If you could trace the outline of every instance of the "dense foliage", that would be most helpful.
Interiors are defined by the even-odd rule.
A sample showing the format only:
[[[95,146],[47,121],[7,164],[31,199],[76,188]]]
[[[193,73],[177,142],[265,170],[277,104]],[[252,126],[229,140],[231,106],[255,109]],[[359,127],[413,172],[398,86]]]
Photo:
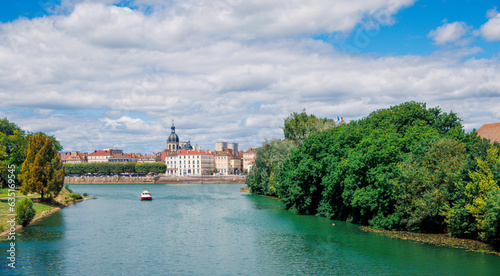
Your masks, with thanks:
[[[28,148],[26,150],[26,156],[22,165],[21,174],[19,177],[22,183],[20,190],[25,194],[31,193],[33,192],[40,193],[42,201],[44,200],[44,196],[54,197],[58,195],[63,186],[64,180],[64,168],[62,162],[59,157],[54,140],[42,133],[36,133],[38,134],[29,136]]]
[[[34,217],[36,213],[36,212],[33,206],[33,202],[28,198],[23,198],[17,202],[15,209],[16,211],[16,223],[21,225],[24,227],[29,224]]]
[[[277,139],[264,142],[262,146],[257,149],[255,163],[252,169],[248,174],[246,179],[246,183],[249,187],[252,193],[276,196],[277,177],[284,161],[288,158],[292,151],[302,144],[305,139],[311,135],[316,134],[324,130],[337,126],[333,120],[325,118],[318,118],[313,115],[308,115],[307,115],[304,109],[301,113],[293,113],[285,119],[283,129],[285,140]]]
[[[5,118],[0,121],[0,185],[3,187],[6,183],[8,172],[8,166],[15,166],[15,172],[16,178],[20,174],[21,166],[24,161],[24,153],[27,146],[28,140],[25,132],[16,125],[10,122]]]
[[[275,158],[269,156],[273,151],[265,150],[267,143],[259,153],[264,154],[261,163],[258,156],[252,171],[261,173],[259,177],[251,174],[252,180],[248,183],[253,192],[269,194],[267,187],[274,187],[272,191],[283,201],[287,209],[303,214],[316,214],[330,218],[350,221],[382,228],[428,232],[449,232],[455,236],[491,241],[500,238],[500,193],[498,185],[500,170],[499,146],[479,137],[474,133],[464,133],[459,119],[453,112],[444,113],[438,108],[427,108],[424,103],[409,102],[386,109],[381,109],[362,119],[314,133],[300,143],[298,148]],[[279,169],[266,174],[261,172],[269,172],[270,164],[279,164]],[[263,185],[262,192],[254,189]]]
[[[314,114],[308,115],[304,109],[301,113],[294,112],[288,117],[284,120],[284,125],[283,130],[285,139],[293,141],[300,146],[304,140],[312,134],[318,133],[329,128],[335,127],[337,125],[334,120],[326,118],[317,118]]]
[[[166,164],[162,162],[146,163],[134,163],[130,162],[126,163],[116,162],[105,162],[101,163],[89,163],[65,164],[66,174],[95,174],[108,175],[126,173],[150,173],[148,172],[157,173],[165,173],[166,169]]]

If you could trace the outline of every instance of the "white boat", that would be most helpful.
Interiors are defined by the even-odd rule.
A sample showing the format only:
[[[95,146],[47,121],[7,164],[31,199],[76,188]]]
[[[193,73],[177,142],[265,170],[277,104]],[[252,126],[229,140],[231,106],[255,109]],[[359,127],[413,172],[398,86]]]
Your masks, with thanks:
[[[144,190],[141,194],[141,200],[152,200],[152,196],[149,190]]]

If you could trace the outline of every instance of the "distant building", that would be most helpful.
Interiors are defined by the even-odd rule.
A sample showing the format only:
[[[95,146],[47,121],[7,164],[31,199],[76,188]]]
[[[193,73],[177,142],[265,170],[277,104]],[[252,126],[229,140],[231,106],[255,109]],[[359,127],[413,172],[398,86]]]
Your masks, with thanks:
[[[223,148],[227,148],[228,147],[228,143],[226,142],[215,142],[215,151],[223,151]]]
[[[108,150],[96,150],[88,155],[88,163],[99,163],[108,162],[108,160],[112,157],[112,153]]]
[[[226,148],[234,150],[232,151],[236,153],[237,151],[238,153],[238,143],[227,143],[227,147]]]
[[[161,153],[154,153],[150,155],[145,155],[138,158],[137,163],[147,163],[162,162]]]
[[[206,151],[189,151],[183,150],[178,153],[177,158],[177,176],[198,175],[208,175],[210,171],[214,169],[214,155]]]
[[[88,153],[70,152],[65,152],[63,153],[58,153],[58,154],[60,158],[63,163],[73,164],[80,163],[87,163],[88,161]]]
[[[251,170],[256,158],[256,154],[257,148],[250,148],[245,152],[243,154],[243,170],[248,172],[251,171]]]
[[[243,172],[242,169],[242,159],[240,158],[232,158],[231,161],[230,165],[231,165],[232,174],[238,174]]]
[[[178,156],[177,152],[168,152],[166,156],[165,157],[165,163],[167,167],[166,172],[167,175],[177,175],[178,167]]]
[[[484,124],[477,132],[477,135],[481,137],[489,140],[492,142],[496,142],[500,143],[500,123],[492,123],[488,124]]]
[[[227,175],[230,174],[231,170],[231,161],[232,157],[230,153],[225,151],[215,151],[213,155],[214,155],[214,162],[215,168],[217,172],[223,175]]]
[[[196,145],[195,148],[196,151],[202,151],[202,146],[200,145]]]
[[[193,150],[193,148],[190,143],[190,141],[186,141],[188,142],[180,142],[179,145],[181,150]]]
[[[220,141],[222,142],[215,142],[215,151],[223,151],[225,147],[226,148],[231,149],[235,152],[238,152],[238,143],[232,143],[224,142]]]

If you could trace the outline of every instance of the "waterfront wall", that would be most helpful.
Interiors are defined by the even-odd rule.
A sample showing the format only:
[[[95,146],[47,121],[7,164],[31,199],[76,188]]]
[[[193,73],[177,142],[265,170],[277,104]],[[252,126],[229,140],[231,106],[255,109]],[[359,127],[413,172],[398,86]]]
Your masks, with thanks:
[[[236,184],[245,183],[246,176],[234,175],[228,176],[163,176],[158,179],[156,183],[167,184],[197,184],[209,183],[232,184]]]
[[[109,183],[138,183],[136,182],[143,183],[153,183],[156,178],[152,176],[136,177],[129,177],[111,176],[91,177],[85,176],[75,177],[71,177],[65,176],[65,184],[76,184]]]
[[[225,184],[234,183],[236,184],[245,183],[246,176],[234,175],[232,176],[167,176],[155,177],[151,176],[137,177],[127,177],[111,176],[91,177],[86,176],[74,177],[65,176],[65,184],[87,184],[118,183],[146,183],[169,184],[189,184],[218,183]],[[157,179],[155,183],[155,178]]]

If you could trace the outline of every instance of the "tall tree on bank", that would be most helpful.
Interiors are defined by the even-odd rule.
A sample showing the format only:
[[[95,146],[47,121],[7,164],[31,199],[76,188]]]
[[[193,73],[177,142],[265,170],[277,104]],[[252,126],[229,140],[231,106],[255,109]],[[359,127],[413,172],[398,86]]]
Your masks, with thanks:
[[[5,118],[0,120],[0,185],[3,187],[6,182],[6,178],[8,174],[8,170],[9,166],[15,166],[15,171],[14,173],[17,177],[20,173],[21,165],[24,160],[24,152],[27,146],[27,138],[25,132],[15,124],[10,122]]]
[[[57,153],[56,144],[52,138],[42,133],[38,133],[29,137],[28,147],[26,153],[26,158],[22,166],[20,178],[22,185],[20,189],[22,193],[27,194],[33,192],[40,193],[42,202],[47,194],[50,197],[55,196],[59,193],[63,186],[64,180],[64,170],[62,162]]]

